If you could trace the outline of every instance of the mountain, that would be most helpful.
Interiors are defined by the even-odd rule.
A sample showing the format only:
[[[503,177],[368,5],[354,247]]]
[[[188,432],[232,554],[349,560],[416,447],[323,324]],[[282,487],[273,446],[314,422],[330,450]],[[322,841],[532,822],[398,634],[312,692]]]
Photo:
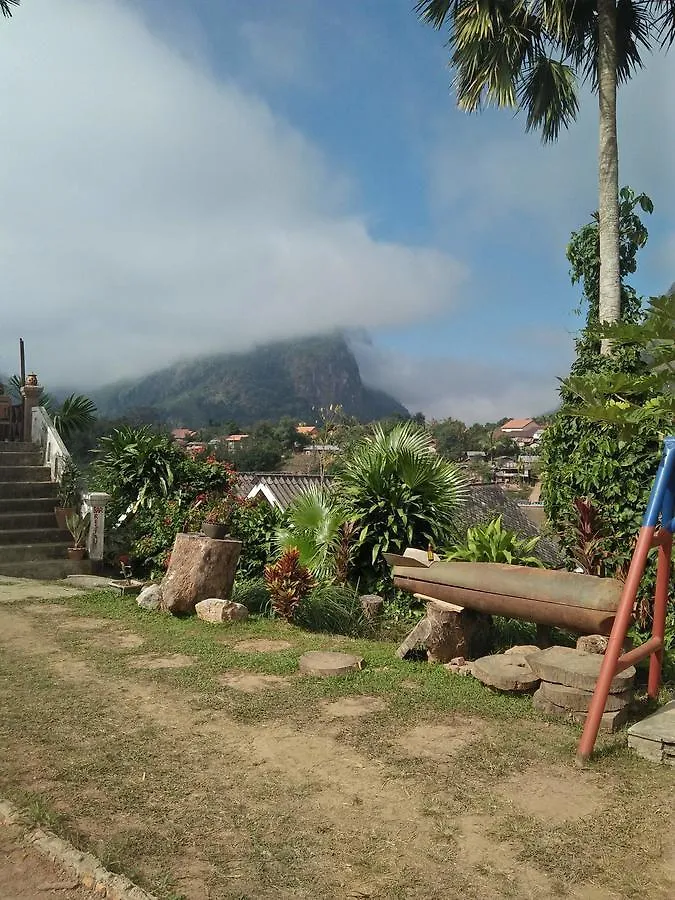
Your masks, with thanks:
[[[257,347],[247,352],[217,355],[180,363],[131,381],[120,382],[91,393],[102,416],[113,418],[139,411],[169,423],[195,428],[213,422],[235,421],[242,427],[261,420],[276,420],[285,415],[301,421],[315,422],[317,408],[340,404],[346,413],[366,422],[395,415],[409,416],[406,408],[386,393],[366,387],[362,382],[357,362],[345,339],[337,335],[285,341]]]

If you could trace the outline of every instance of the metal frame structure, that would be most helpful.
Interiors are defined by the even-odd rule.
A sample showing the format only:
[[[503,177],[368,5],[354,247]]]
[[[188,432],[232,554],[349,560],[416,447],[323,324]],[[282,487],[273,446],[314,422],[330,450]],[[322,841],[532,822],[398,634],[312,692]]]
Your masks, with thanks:
[[[656,475],[609,640],[577,753],[577,760],[582,764],[590,757],[593,751],[613,678],[619,672],[649,656],[648,697],[656,699],[660,691],[669,585],[675,525],[675,436],[665,438],[662,458]],[[658,560],[653,612],[652,636],[638,647],[623,654],[623,645],[633,618],[634,607],[640,583],[644,573],[649,551],[658,548]]]

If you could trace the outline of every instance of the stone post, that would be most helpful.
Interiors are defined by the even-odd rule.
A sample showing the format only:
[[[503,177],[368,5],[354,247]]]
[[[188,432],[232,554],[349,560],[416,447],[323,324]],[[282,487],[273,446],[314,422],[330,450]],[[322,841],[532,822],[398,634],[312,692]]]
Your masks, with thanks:
[[[87,541],[87,547],[89,559],[95,561],[99,561],[103,560],[104,546],[105,508],[111,498],[109,494],[100,492],[93,492],[84,497],[86,505],[91,514],[91,520],[89,533]]]
[[[32,410],[39,405],[39,400],[43,392],[43,388],[39,385],[37,377],[34,373],[27,376],[25,385],[21,389],[21,394],[23,398],[23,441],[28,443],[32,442]]]

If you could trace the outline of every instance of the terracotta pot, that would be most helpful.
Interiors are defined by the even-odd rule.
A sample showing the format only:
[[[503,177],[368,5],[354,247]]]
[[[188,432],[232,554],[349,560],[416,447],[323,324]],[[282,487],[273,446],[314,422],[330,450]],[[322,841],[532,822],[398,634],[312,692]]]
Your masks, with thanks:
[[[203,533],[208,537],[215,539],[224,539],[227,535],[227,525],[216,523],[212,523],[204,522],[202,528]]]
[[[69,560],[79,561],[84,560],[86,552],[86,548],[82,547],[80,548],[68,548],[67,552]]]
[[[76,512],[74,508],[69,508],[55,507],[54,512],[58,528],[62,530],[67,530],[67,525],[66,521],[67,517],[72,515]]]

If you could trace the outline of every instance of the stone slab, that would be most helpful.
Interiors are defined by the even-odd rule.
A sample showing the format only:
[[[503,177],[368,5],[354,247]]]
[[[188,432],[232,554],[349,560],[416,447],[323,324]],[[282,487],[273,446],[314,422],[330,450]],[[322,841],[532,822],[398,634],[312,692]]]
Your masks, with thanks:
[[[537,711],[578,724],[584,724],[586,719],[586,713],[567,709],[551,702],[542,694],[540,689],[533,694],[533,706]],[[603,713],[600,724],[600,731],[612,733],[624,725],[628,718],[629,708],[625,707],[622,709]]]
[[[592,692],[559,684],[542,681],[540,687],[542,696],[551,702],[568,710],[582,712],[587,712],[593,696]],[[605,705],[605,712],[616,711],[629,705],[632,700],[632,691],[628,690],[618,694],[610,694]]]
[[[112,590],[111,585],[111,579],[108,577],[84,574],[66,575],[65,581],[68,585],[86,590]]]
[[[542,648],[536,645],[516,645],[504,651],[505,655],[517,655],[525,658],[530,655],[540,652]]]
[[[472,673],[475,678],[485,685],[504,691],[525,692],[533,690],[539,682],[539,678],[532,670],[524,658],[514,654],[496,654],[483,657],[472,663]]]
[[[363,658],[348,653],[325,651],[308,651],[301,656],[299,662],[299,671],[305,674],[324,677],[346,675],[361,670],[365,664]]]
[[[588,691],[594,691],[604,656],[582,652],[566,647],[554,646],[528,657],[528,662],[535,674],[542,680]],[[610,693],[623,693],[631,687],[636,673],[633,666],[615,675],[610,686]]]
[[[197,603],[195,607],[196,613],[199,619],[212,624],[224,623],[234,621],[242,621],[248,618],[249,613],[247,607],[242,604],[232,601],[219,598],[208,598]]]
[[[628,729],[628,746],[645,758],[668,765],[675,766],[675,700],[668,703],[655,713],[636,723]]]

